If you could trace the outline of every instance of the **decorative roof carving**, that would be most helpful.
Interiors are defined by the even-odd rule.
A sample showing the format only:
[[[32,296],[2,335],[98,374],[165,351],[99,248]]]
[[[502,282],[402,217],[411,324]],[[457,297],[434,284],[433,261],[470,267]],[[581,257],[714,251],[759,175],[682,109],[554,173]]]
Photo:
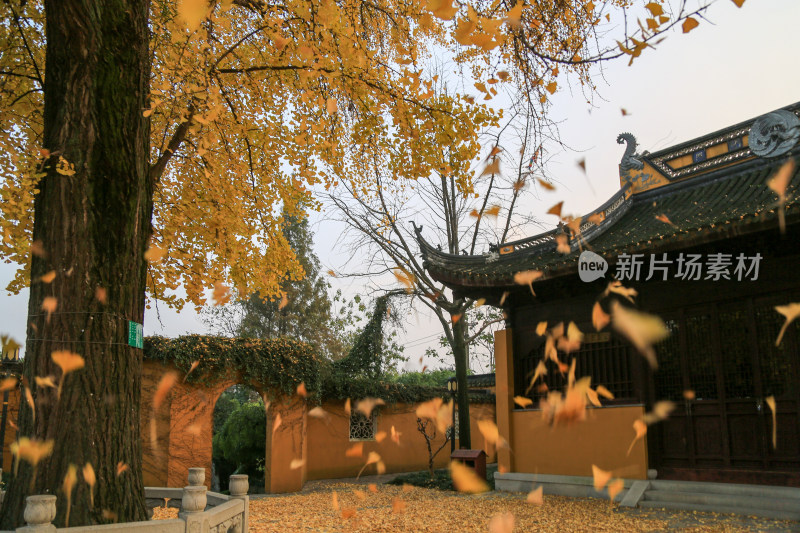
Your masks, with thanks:
[[[792,112],[785,110],[778,110],[762,116],[755,120],[749,131],[749,145],[752,153],[760,157],[777,157],[786,153],[795,146],[800,138],[800,119]]]
[[[642,170],[644,167],[644,163],[639,159],[639,155],[635,153],[637,142],[634,136],[630,133],[625,132],[618,135],[617,140],[617,144],[627,144],[625,152],[620,163],[620,167],[623,172],[626,172],[630,170]]]

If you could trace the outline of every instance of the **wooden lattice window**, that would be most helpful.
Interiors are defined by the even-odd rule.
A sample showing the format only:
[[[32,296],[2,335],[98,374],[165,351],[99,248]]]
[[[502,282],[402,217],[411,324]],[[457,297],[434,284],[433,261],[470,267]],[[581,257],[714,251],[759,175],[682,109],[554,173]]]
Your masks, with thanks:
[[[351,412],[349,422],[349,437],[350,441],[362,441],[375,440],[375,436],[377,428],[377,410],[373,410],[370,416],[366,417],[362,412],[355,410]]]

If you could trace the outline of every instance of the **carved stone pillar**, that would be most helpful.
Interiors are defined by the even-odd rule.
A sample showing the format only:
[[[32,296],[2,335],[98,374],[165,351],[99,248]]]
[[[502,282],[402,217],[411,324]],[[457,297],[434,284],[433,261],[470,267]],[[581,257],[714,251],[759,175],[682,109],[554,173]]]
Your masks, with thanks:
[[[56,527],[51,523],[56,515],[56,495],[34,495],[26,497],[26,505],[24,511],[24,518],[27,524],[25,527],[19,528],[16,530],[28,533],[55,533]]]
[[[204,485],[205,479],[205,468],[194,467],[196,468],[189,468],[188,478],[189,486],[197,486]]]
[[[244,512],[241,527],[241,531],[234,531],[234,533],[247,533],[249,530],[249,497],[247,493],[249,489],[248,475],[240,475],[231,475],[229,479],[229,490],[231,499],[241,499],[244,503]]]

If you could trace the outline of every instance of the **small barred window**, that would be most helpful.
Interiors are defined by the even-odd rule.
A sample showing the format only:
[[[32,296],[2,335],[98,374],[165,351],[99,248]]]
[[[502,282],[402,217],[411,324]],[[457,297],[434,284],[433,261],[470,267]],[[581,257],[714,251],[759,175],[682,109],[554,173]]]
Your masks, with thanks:
[[[352,441],[374,440],[377,427],[377,410],[373,410],[369,418],[359,411],[351,411],[349,427],[349,439]]]

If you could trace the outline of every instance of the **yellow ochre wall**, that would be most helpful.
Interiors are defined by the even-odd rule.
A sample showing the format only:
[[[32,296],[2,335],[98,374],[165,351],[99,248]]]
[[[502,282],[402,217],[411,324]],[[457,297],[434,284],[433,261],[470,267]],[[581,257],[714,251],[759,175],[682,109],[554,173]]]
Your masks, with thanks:
[[[582,476],[592,476],[592,463],[605,470],[610,470],[617,476],[632,479],[646,479],[648,461],[647,456],[646,436],[633,446],[630,455],[625,455],[634,437],[633,422],[644,415],[644,407],[640,405],[628,406],[616,406],[588,409],[586,420],[569,425],[551,427],[542,417],[539,409],[517,409],[513,401],[513,387],[514,379],[512,333],[511,328],[495,332],[495,348],[497,399],[497,423],[500,434],[510,442],[511,453],[501,449],[498,458],[498,470],[505,472]]]
[[[385,464],[387,473],[427,470],[428,454],[424,437],[418,432],[415,413],[416,405],[401,404],[380,407],[377,419],[377,433],[385,432],[386,436],[380,443],[373,441],[349,441],[349,416],[345,413],[343,404],[326,403],[322,406],[330,415],[328,419],[308,417],[308,454],[306,475],[308,480],[350,477],[355,477],[366,462],[366,458],[371,451],[378,453]],[[488,448],[477,427],[477,421],[484,418],[494,419],[494,406],[490,404],[470,404],[472,448],[483,448],[489,456],[487,462],[496,461],[494,451]],[[434,465],[437,469],[449,465],[450,447],[449,442],[436,457]],[[363,443],[363,457],[346,457],[345,451],[358,442]],[[444,442],[444,436],[437,430],[436,439],[431,443],[434,451]],[[392,425],[399,434],[399,445],[390,438]],[[376,465],[369,465],[362,475],[376,474]],[[457,439],[456,448],[460,445]]]

